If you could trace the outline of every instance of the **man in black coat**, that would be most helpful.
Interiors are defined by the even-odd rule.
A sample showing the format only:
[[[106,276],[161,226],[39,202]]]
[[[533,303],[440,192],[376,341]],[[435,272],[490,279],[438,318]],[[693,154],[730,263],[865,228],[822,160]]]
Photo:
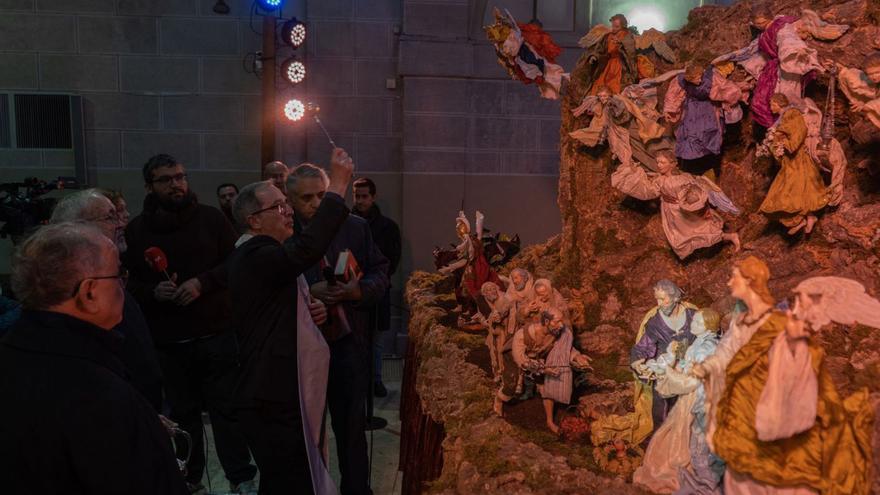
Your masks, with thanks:
[[[325,303],[330,314],[331,326],[325,333],[330,349],[330,370],[327,397],[333,430],[336,437],[341,479],[340,491],[344,495],[362,495],[371,493],[369,486],[369,465],[365,432],[366,424],[365,403],[369,390],[370,370],[368,341],[375,325],[375,306],[383,297],[388,286],[388,262],[373,242],[368,224],[361,218],[350,215],[326,250],[323,263],[313,265],[305,274],[313,296]],[[287,181],[288,198],[294,210],[297,231],[310,226],[316,221],[316,212],[328,186],[328,181],[322,169],[310,164],[302,164],[291,171]],[[324,265],[334,268],[341,253],[346,250],[351,251],[362,273],[361,278],[351,277],[346,283],[327,284],[324,273]],[[343,314],[333,313],[336,305],[342,306]],[[344,320],[345,324],[334,323],[333,319]]]
[[[239,429],[232,411],[231,395],[238,378],[238,353],[235,335],[230,325],[231,312],[226,284],[225,260],[233,249],[237,236],[224,214],[214,207],[201,204],[190,189],[184,166],[171,156],[160,154],[149,159],[142,171],[148,192],[142,213],[131,220],[125,231],[128,248],[122,258],[131,275],[128,287],[142,308],[152,332],[164,378],[166,398],[170,408],[169,417],[192,436],[193,446],[187,478],[194,492],[199,489],[205,466],[202,411],[206,409],[210,417],[218,458],[234,492],[251,483],[256,474],[244,435]],[[167,271],[156,271],[145,260],[145,251],[152,247],[159,247],[167,257]]]
[[[260,494],[314,493],[299,398],[297,357],[298,307],[298,277],[321,258],[348,214],[343,198],[351,177],[353,163],[342,149],[334,149],[331,161],[331,185],[310,227],[293,235],[293,221],[286,199],[279,189],[265,183],[245,187],[236,200],[233,211],[239,225],[249,232],[239,240],[239,245],[228,260],[229,284],[233,306],[233,320],[238,334],[242,367],[240,380],[235,392],[235,401],[241,422],[260,470]]]
[[[0,344],[0,395],[8,399],[0,410],[0,483],[4,494],[62,493],[69,494],[103,494],[184,495],[188,492],[173,453],[170,438],[152,406],[129,383],[119,353],[123,337],[113,328],[121,321],[124,301],[123,286],[126,274],[120,265],[116,248],[99,230],[82,224],[62,223],[43,227],[20,245],[13,259],[12,286],[24,309],[21,318]]]
[[[377,192],[375,183],[369,178],[364,177],[356,179],[353,183],[354,206],[352,212],[368,221],[373,241],[389,262],[388,276],[389,281],[396,271],[401,257],[401,234],[397,223],[382,214],[379,207],[375,202]],[[377,306],[377,321],[376,332],[373,338],[373,371],[374,381],[373,392],[376,397],[387,397],[387,390],[382,381],[382,356],[384,348],[381,333],[391,330],[391,299],[390,295],[391,283]]]
[[[120,352],[120,358],[127,371],[131,384],[151,403],[158,413],[162,413],[163,402],[162,375],[155,349],[144,315],[133,296],[126,289],[123,311],[123,319],[115,328],[124,338]],[[86,222],[97,228],[109,239],[114,242],[120,254],[125,252],[124,226],[112,201],[96,189],[86,189],[68,195],[58,202],[53,211],[50,223],[58,223],[68,221]]]

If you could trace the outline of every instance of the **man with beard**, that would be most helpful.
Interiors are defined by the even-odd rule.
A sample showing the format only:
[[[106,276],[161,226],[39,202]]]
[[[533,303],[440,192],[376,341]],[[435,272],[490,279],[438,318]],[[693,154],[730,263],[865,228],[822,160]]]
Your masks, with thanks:
[[[230,183],[223,183],[217,187],[216,192],[219,208],[234,227],[236,227],[236,222],[232,213],[232,208],[233,202],[239,191],[238,187],[234,184]]]
[[[205,407],[210,415],[218,456],[234,491],[249,490],[257,468],[251,464],[247,445],[232,415],[231,395],[238,378],[237,345],[230,324],[230,310],[226,285],[225,259],[234,248],[236,234],[222,213],[215,208],[200,204],[188,185],[186,172],[182,164],[169,155],[161,154],[149,159],[142,169],[147,192],[142,213],[131,220],[126,229],[127,251],[122,258],[131,275],[128,287],[140,304],[152,331],[165,381],[166,398],[171,410],[168,416],[192,436],[193,444],[187,479],[193,492],[198,492],[205,465],[201,412]],[[167,271],[156,271],[145,261],[144,252],[149,247],[159,247],[167,257]]]
[[[158,412],[162,413],[162,376],[149,328],[144,315],[134,298],[129,291],[124,290],[124,303],[122,320],[114,329],[124,336],[119,355],[128,372],[131,385],[143,395]],[[49,221],[52,224],[74,221],[89,223],[99,230],[116,245],[119,253],[124,253],[126,249],[122,219],[111,200],[96,189],[88,189],[65,196],[56,206]]]
[[[496,413],[501,414],[503,403],[512,399],[515,394],[514,386],[522,380],[517,376],[525,373],[531,375],[537,384],[543,402],[547,427],[554,433],[559,433],[559,428],[554,419],[554,406],[556,402],[566,404],[570,401],[572,390],[572,365],[582,369],[589,366],[589,358],[573,348],[573,334],[564,321],[563,312],[557,308],[551,308],[541,313],[539,322],[530,324],[518,330],[513,337],[503,356],[502,387],[496,395],[494,407]]]
[[[640,327],[636,342],[630,353],[631,368],[637,373],[639,380],[637,384],[639,393],[635,400],[637,413],[643,413],[646,420],[649,410],[652,423],[652,431],[656,431],[662,424],[675,402],[676,397],[664,398],[654,390],[651,372],[645,365],[646,360],[655,358],[667,350],[671,342],[676,341],[684,343],[684,349],[692,343],[695,337],[690,330],[691,322],[697,310],[694,306],[682,301],[683,292],[676,284],[668,280],[661,280],[654,285],[654,294],[658,305],[647,313]]]
[[[368,221],[374,243],[389,262],[388,277],[389,281],[395,272],[401,257],[401,235],[397,223],[383,215],[376,203],[376,185],[371,179],[363,177],[358,179],[353,182],[354,207],[352,212]],[[391,283],[377,306],[378,322],[373,339],[373,352],[374,396],[383,397],[387,396],[387,390],[382,381],[382,359],[383,347],[381,334],[391,329],[391,302],[390,293]]]

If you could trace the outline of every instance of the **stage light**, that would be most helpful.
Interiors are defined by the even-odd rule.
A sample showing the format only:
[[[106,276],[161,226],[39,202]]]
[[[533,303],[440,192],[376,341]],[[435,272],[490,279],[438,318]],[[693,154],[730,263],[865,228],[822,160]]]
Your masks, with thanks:
[[[294,48],[297,48],[305,42],[307,33],[305,24],[294,17],[286,22],[282,27],[281,33],[282,41],[286,44]]]
[[[230,7],[226,4],[225,0],[217,0],[212,10],[216,13],[222,15],[230,14]]]
[[[304,64],[294,58],[288,58],[281,66],[281,72],[284,78],[288,80],[291,84],[295,85],[303,81],[306,76],[306,68]]]
[[[291,121],[294,122],[301,120],[305,115],[305,106],[300,100],[296,99],[291,99],[285,104],[284,111],[285,116]]]
[[[280,8],[284,0],[258,0],[258,5],[265,10],[269,11],[273,11]]]

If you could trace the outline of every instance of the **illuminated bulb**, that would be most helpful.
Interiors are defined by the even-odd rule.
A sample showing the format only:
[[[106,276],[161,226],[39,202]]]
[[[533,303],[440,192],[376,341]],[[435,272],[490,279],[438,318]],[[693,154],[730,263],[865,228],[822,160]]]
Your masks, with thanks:
[[[293,84],[297,84],[303,81],[306,76],[306,69],[303,63],[296,60],[290,60],[285,63],[284,76]]]
[[[295,122],[300,120],[304,117],[305,113],[305,106],[300,100],[296,99],[291,99],[285,104],[284,111],[285,116],[291,121]]]
[[[291,30],[290,37],[290,41],[293,47],[298,47],[304,43],[306,36],[306,28],[304,24],[298,23],[293,26]]]
[[[284,0],[259,0],[260,5],[267,10],[274,10],[280,7],[283,1]]]

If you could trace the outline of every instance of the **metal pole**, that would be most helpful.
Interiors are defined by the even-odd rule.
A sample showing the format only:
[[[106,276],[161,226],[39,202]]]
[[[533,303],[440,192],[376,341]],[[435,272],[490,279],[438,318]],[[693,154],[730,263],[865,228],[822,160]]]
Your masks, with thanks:
[[[263,34],[262,61],[262,120],[261,153],[260,173],[265,164],[275,160],[276,120],[278,113],[275,100],[276,54],[275,40],[276,36],[276,20],[274,15],[267,13],[263,18],[262,30]]]

